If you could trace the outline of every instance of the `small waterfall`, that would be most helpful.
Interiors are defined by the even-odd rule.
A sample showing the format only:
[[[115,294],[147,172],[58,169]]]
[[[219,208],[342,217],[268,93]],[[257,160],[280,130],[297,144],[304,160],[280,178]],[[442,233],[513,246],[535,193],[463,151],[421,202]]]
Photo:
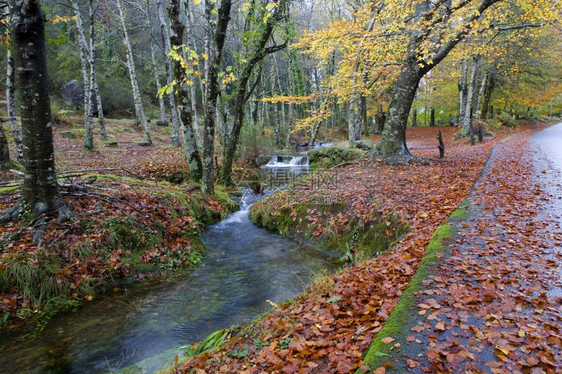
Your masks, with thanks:
[[[309,165],[309,161],[307,156],[301,156],[273,155],[270,160],[264,167],[272,168],[277,167],[301,167]]]

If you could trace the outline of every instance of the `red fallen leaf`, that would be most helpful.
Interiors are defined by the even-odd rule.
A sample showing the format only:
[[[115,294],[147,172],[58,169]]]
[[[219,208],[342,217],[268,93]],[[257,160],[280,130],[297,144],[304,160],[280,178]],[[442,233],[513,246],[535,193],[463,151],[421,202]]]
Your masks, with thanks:
[[[438,351],[434,350],[430,350],[427,354],[428,361],[432,362],[436,362],[440,361],[440,354]]]
[[[293,364],[290,364],[285,366],[280,370],[284,373],[288,374],[292,374],[298,371],[298,367],[297,366]]]
[[[534,366],[538,365],[539,361],[534,357],[529,356],[526,360],[529,367],[530,366]]]
[[[438,323],[437,324],[434,329],[437,331],[438,331],[442,332],[446,330],[445,322],[441,321]]]
[[[416,339],[416,337],[412,335],[411,335],[407,337],[406,340],[408,342],[414,342]]]
[[[395,339],[391,337],[386,337],[382,339],[381,342],[385,344],[388,344],[394,341]]]
[[[337,368],[338,372],[343,373],[348,373],[353,370],[354,366],[351,362],[347,361],[339,361],[337,364]]]
[[[386,369],[384,367],[380,367],[376,369],[373,373],[374,374],[384,374],[386,373]]]
[[[420,362],[419,362],[411,359],[407,359],[406,362],[409,368],[414,368],[420,365]]]

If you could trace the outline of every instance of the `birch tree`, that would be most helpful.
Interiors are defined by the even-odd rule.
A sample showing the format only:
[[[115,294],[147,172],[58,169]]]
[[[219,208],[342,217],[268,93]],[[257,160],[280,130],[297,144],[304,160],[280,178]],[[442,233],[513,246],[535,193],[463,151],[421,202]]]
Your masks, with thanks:
[[[170,33],[164,6],[162,0],[157,0],[157,4],[161,33],[163,39],[166,74],[166,79],[167,85],[171,85],[174,79],[173,76],[172,62],[169,54],[171,50],[171,44]],[[178,106],[176,102],[176,98],[173,92],[168,95],[170,105],[172,124],[172,143],[175,145],[180,145],[179,134],[180,120],[178,116]]]
[[[80,9],[76,1],[72,1],[71,5],[74,11],[78,35],[79,47],[84,89],[84,125],[86,130],[84,147],[88,150],[93,150],[93,118],[92,97],[90,87],[91,82],[88,71],[88,48],[84,32],[84,27]]]
[[[464,116],[461,120],[462,126],[462,135],[472,135],[472,122],[473,104],[474,92],[476,84],[476,78],[477,76],[479,57],[475,55],[472,59],[472,65],[468,83],[465,107],[463,112]]]
[[[156,48],[154,44],[154,39],[153,28],[151,18],[149,13],[150,7],[150,2],[151,1],[147,0],[146,5],[146,12],[142,12],[145,14],[149,36],[150,42],[149,40],[150,47],[151,59],[156,87],[159,93],[162,87],[160,80],[160,76],[156,56]],[[163,95],[158,95],[159,106],[160,112],[160,121],[163,125],[167,123],[166,111],[164,97]],[[176,138],[176,142],[179,143],[179,142]]]
[[[6,85],[5,90],[6,94],[7,110],[9,125],[10,130],[14,139],[14,143],[16,148],[16,158],[17,162],[22,163],[23,159],[23,155],[22,138],[18,123],[16,116],[15,98],[14,93],[15,89],[14,82],[14,64],[12,52],[9,44],[6,49]],[[8,2],[7,1],[0,4],[0,8],[2,12],[2,17],[9,17],[10,11]],[[5,37],[9,39],[9,30],[7,27],[4,32]]]
[[[17,154],[16,160],[21,164],[23,161],[23,149],[22,136],[16,116],[16,111],[15,88],[14,81],[15,83],[14,60],[11,48],[7,48],[6,61],[6,89],[7,111],[10,129],[13,136]],[[9,14],[9,10],[6,9],[5,7],[5,13]]]
[[[97,113],[100,129],[100,135],[102,140],[106,140],[108,138],[105,125],[105,120],[100,90],[97,82],[96,71],[97,54],[95,25],[95,10],[93,4],[93,0],[89,0],[90,37],[90,57],[89,61],[90,69],[90,94],[95,100],[97,108]],[[93,109],[92,114],[93,116]]]
[[[142,100],[141,92],[139,88],[134,60],[134,56],[131,45],[125,20],[125,15],[122,3],[122,0],[116,0],[116,2],[119,14],[119,18],[123,35],[123,41],[126,51],[126,58],[133,94],[137,124],[142,126],[145,132],[146,142],[148,145],[152,145],[152,141],[149,126],[144,111]]]

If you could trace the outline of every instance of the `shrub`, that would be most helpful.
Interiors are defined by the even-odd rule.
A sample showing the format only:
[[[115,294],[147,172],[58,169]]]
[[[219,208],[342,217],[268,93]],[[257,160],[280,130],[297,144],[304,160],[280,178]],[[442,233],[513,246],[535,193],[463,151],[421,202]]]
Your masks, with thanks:
[[[514,128],[517,124],[517,123],[508,113],[502,112],[496,117],[497,124],[510,128]]]
[[[270,130],[264,130],[257,124],[250,121],[241,129],[240,140],[238,149],[240,153],[239,157],[242,163],[246,164],[249,163],[253,163],[257,165],[257,160],[261,154],[269,154],[275,149],[274,138]]]

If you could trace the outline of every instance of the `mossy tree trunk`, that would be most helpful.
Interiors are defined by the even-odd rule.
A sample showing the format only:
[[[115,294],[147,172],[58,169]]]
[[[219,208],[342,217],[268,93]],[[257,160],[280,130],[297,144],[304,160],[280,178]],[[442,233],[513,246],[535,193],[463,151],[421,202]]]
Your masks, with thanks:
[[[215,132],[217,117],[217,101],[219,94],[219,75],[221,71],[221,64],[228,25],[230,20],[231,4],[231,0],[223,0],[218,11],[218,18],[215,31],[213,37],[213,45],[210,51],[211,54],[206,78],[207,83],[206,90],[204,127],[203,148],[203,191],[208,194],[214,194],[215,170],[213,162],[214,160],[214,146]]]
[[[10,162],[10,158],[8,142],[5,134],[2,122],[0,120],[0,167],[5,164],[9,163]]]
[[[191,175],[192,180],[196,181],[200,181],[202,177],[202,161],[198,150],[194,131],[192,125],[192,116],[187,84],[181,84],[175,91],[176,102],[179,110],[184,142],[184,149],[187,162]],[[168,7],[168,13],[171,25],[170,30],[170,39],[171,47],[179,47],[183,45],[183,36],[184,26],[180,19],[180,7],[179,0],[171,0]],[[173,71],[175,82],[183,82],[186,74],[179,61],[173,61]]]
[[[254,71],[255,67],[260,64],[266,55],[279,51],[286,48],[286,44],[267,47],[275,26],[285,16],[287,4],[287,0],[281,0],[271,15],[267,20],[264,25],[260,25],[258,30],[254,30],[256,38],[252,45],[252,49],[248,53],[248,58],[245,64],[241,68],[241,73],[238,78],[236,87],[234,90],[234,116],[233,124],[228,144],[227,144],[220,175],[220,182],[224,185],[228,185],[232,184],[231,175],[235,156],[239,141],[239,137],[244,120],[246,103],[252,94],[258,82],[256,80],[251,86],[249,83]]]
[[[35,214],[52,211],[58,209],[60,203],[56,178],[51,114],[45,45],[45,16],[38,0],[11,0],[12,37],[14,49],[14,58],[16,74],[16,83],[19,93],[19,107],[23,132],[24,170],[24,179],[20,204],[28,207]]]
[[[406,144],[405,136],[408,117],[418,86],[422,77],[445,58],[459,42],[465,38],[472,29],[474,22],[479,19],[486,10],[500,0],[480,0],[475,7],[475,11],[463,19],[465,26],[445,42],[441,43],[435,43],[429,58],[424,58],[420,51],[423,47],[425,39],[431,31],[432,26],[428,29],[414,27],[410,33],[406,56],[395,84],[383,132],[380,139],[375,148],[373,154],[410,154]],[[441,7],[443,3],[431,3],[425,0],[414,5],[415,10],[411,21],[417,24],[420,19],[431,26],[433,17],[443,20],[449,19],[439,15],[438,9],[431,8],[436,5]]]

